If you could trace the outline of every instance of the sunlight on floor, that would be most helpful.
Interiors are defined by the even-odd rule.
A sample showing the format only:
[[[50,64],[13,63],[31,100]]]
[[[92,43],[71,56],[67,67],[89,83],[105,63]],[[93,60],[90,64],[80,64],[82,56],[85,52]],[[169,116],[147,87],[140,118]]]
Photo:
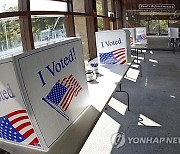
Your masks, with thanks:
[[[144,60],[144,57],[138,56],[138,59],[142,61]]]
[[[134,82],[136,82],[139,74],[139,70],[133,69],[134,68],[129,68],[128,72],[127,72],[125,77],[124,78]]]
[[[119,113],[124,116],[126,112],[127,108],[127,105],[124,104],[118,100],[112,97],[109,103],[107,104]]]
[[[154,63],[158,63],[158,61],[154,59],[149,59],[150,62]]]
[[[140,58],[141,60],[141,58],[144,59],[142,57],[138,57],[138,61],[136,58],[134,61],[136,63],[140,64],[141,62]],[[137,57],[135,56],[130,56],[135,58]]]
[[[170,95],[171,98],[177,98],[173,95]]]
[[[153,54],[153,51],[150,51],[150,54]]]
[[[161,127],[162,125],[159,124],[145,116],[141,114],[140,113],[138,125],[147,126]]]
[[[132,64],[131,67],[134,68],[138,69],[139,68],[139,64]]]
[[[147,81],[148,83],[147,77],[146,75],[145,87],[146,85],[147,87]]]

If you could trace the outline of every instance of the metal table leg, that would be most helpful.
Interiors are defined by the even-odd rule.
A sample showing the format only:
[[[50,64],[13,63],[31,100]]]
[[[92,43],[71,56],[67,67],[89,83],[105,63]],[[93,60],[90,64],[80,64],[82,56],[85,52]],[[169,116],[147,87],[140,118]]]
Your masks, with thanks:
[[[128,101],[127,105],[128,109],[127,107],[128,111],[130,111],[129,102],[129,93],[127,91],[123,91],[121,88],[121,82],[119,85],[119,90],[115,92],[117,92],[126,93],[127,95],[127,101]]]

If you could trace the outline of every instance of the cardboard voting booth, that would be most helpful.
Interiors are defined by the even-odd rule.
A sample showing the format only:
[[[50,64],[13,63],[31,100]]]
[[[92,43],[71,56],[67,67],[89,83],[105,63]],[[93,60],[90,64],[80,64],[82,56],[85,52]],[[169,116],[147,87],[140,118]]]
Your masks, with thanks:
[[[84,62],[81,41],[79,38],[72,38],[60,42],[12,57],[6,59],[0,60],[0,145],[2,144],[7,149],[12,150],[11,145],[21,146],[35,149],[43,151],[48,151],[51,147],[62,135],[68,128],[88,106],[88,91],[84,67]],[[22,152],[16,148],[16,149],[17,154]],[[6,147],[4,143],[8,143],[8,147]]]
[[[123,29],[131,31],[130,32],[130,45],[133,46],[135,45],[136,39],[136,29],[134,28],[123,28]]]
[[[146,44],[147,42],[147,38],[146,27],[136,27],[136,42],[143,44]]]
[[[179,28],[168,28],[168,36],[171,38],[179,38]]]
[[[128,49],[130,49],[129,38],[130,37],[125,30],[107,30],[109,31],[104,31],[96,32],[96,38],[97,54],[98,60],[100,64],[126,64],[127,62],[130,58],[130,52]],[[127,52],[129,51],[129,53]]]

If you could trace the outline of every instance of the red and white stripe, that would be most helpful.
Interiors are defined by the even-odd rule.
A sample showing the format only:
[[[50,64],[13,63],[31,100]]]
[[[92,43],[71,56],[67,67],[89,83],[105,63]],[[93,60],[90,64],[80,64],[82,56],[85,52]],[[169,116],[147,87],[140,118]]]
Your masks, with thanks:
[[[130,37],[130,45],[133,45],[134,44],[133,37]]]
[[[29,145],[35,145],[39,144],[39,141],[35,132],[31,123],[27,114],[26,110],[17,110],[13,112],[8,114],[7,116],[11,124],[25,139],[22,143],[21,141],[22,144]]]
[[[145,40],[146,40],[146,35],[145,34],[141,34],[142,39]]]
[[[82,88],[75,78],[72,76],[72,73],[68,78],[64,78],[62,82],[60,83],[63,85],[68,89],[62,100],[60,105],[65,112],[68,108],[71,102],[75,95],[76,96],[77,96],[79,92]]]
[[[119,64],[125,64],[126,62],[126,52],[125,48],[121,48],[113,51],[114,56],[119,62]]]

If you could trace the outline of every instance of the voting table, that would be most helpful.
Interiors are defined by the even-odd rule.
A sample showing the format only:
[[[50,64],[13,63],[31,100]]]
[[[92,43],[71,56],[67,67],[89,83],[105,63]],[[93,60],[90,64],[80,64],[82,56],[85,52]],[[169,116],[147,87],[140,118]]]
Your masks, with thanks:
[[[113,119],[111,118],[103,112],[106,105],[107,104],[108,104],[112,97],[112,94],[118,90],[119,84],[121,84],[121,81],[126,74],[127,72],[134,60],[134,58],[131,58],[127,64],[121,65],[103,65],[99,66],[99,75],[98,75],[96,80],[92,82],[88,82],[89,95],[91,100],[91,105],[95,107],[100,113],[99,119],[94,127],[85,143],[82,148],[80,152],[80,154],[85,154],[90,152],[93,153],[98,153],[97,149],[98,145],[94,145],[93,143],[102,139],[102,133],[104,138],[108,140],[98,143],[101,144],[105,144],[106,147],[106,141],[109,143],[113,133],[118,131],[117,130],[119,129],[119,125],[115,123],[112,124]],[[95,61],[95,63],[97,59],[92,60],[94,61],[90,61],[90,63]],[[129,111],[129,104],[127,104],[127,108]],[[107,152],[108,147],[107,149],[102,149]]]
[[[141,51],[145,49],[146,51],[147,47],[147,44],[137,44],[139,43],[135,44],[134,46],[131,46],[131,50],[132,48],[134,52],[135,51],[137,59],[138,62],[139,57],[138,59],[139,53],[144,54],[144,62],[145,60],[145,54]]]
[[[96,80],[89,82],[88,81],[89,96],[90,94],[91,104],[100,112],[102,112],[105,107],[105,106],[109,101],[111,99],[112,95],[117,89],[119,84],[126,74],[127,72],[134,60],[134,58],[131,58],[129,62],[127,64],[121,65],[111,65],[105,64],[107,65],[101,65],[98,67],[99,73],[100,74],[97,74]],[[97,58],[91,61],[89,62],[92,63],[97,62]],[[117,92],[125,92],[120,89],[121,90]],[[128,103],[128,111],[129,109],[129,101]],[[128,96],[129,98],[129,95]]]

